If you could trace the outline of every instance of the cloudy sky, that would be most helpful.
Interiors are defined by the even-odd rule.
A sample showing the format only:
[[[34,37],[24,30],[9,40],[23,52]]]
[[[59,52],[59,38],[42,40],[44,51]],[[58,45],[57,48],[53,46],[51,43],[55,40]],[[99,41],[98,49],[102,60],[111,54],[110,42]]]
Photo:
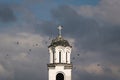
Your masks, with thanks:
[[[72,55],[71,56],[71,60],[74,66],[73,67],[72,76],[73,80],[120,80],[120,0],[0,0],[0,80],[48,80],[47,67],[48,62],[49,64],[49,55],[47,46],[49,45],[51,40],[58,35],[57,28],[58,24],[63,26],[62,34],[64,38],[68,40],[73,47]]]

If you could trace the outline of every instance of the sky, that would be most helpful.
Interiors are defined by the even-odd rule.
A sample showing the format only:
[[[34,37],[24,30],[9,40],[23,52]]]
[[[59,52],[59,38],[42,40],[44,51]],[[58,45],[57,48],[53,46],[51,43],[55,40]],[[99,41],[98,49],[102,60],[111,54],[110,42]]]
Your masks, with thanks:
[[[48,47],[50,44],[51,40],[55,38],[58,34],[57,26],[61,25],[63,26],[62,35],[72,46],[71,62],[73,63],[72,78],[74,80],[120,80],[120,34],[120,15],[119,17],[120,11],[120,0],[0,0],[0,80],[48,80],[48,76],[47,65],[49,62],[49,58]]]

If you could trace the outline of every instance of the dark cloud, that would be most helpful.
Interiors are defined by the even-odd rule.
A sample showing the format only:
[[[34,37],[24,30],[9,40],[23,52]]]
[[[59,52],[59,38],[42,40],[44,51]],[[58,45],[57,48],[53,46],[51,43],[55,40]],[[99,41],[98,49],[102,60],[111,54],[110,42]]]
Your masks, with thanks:
[[[66,35],[70,35],[69,34],[73,36],[71,37],[80,38],[86,36],[84,35],[89,35],[93,33],[93,30],[95,33],[98,29],[95,27],[98,25],[96,21],[93,19],[86,18],[81,16],[78,14],[77,13],[75,10],[68,6],[62,6],[57,9],[52,11],[53,17],[53,18],[59,22],[59,24],[62,24],[64,28],[63,31],[63,33],[64,31]]]
[[[9,5],[0,5],[0,21],[3,22],[11,22],[16,21],[16,17],[13,10],[12,9]]]
[[[103,26],[99,25],[99,23],[93,18],[82,17],[81,15],[78,15],[76,11],[70,7],[66,6],[61,6],[63,7],[60,7],[52,12],[53,13],[53,17],[61,23],[64,27],[64,34],[69,35],[70,35],[76,39],[76,46],[78,46],[80,50],[81,49],[91,51],[96,51],[100,52],[99,51],[103,53],[109,53],[108,55],[110,56],[111,53],[112,56],[113,52],[116,52],[116,49],[113,48],[120,48],[120,40],[119,36],[120,32],[120,27],[115,25],[112,25],[112,26],[105,23],[103,23]],[[117,50],[118,52],[120,51],[118,50]],[[116,56],[117,57],[119,54]]]

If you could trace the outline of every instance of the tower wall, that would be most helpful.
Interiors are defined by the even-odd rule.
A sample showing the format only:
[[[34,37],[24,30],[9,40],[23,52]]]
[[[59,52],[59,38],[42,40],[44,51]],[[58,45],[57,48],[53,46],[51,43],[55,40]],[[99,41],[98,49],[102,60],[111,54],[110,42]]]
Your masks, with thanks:
[[[58,73],[62,73],[64,76],[64,80],[71,80],[71,69],[64,69],[64,66],[56,66],[56,67],[52,69],[53,68],[49,69],[48,73],[49,71],[48,75],[49,73],[49,80],[56,80],[56,76]]]

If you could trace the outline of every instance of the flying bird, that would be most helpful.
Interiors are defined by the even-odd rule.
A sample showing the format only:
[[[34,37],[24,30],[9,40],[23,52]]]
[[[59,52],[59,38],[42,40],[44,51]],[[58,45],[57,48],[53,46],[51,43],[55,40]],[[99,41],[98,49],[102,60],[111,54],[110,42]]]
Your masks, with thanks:
[[[35,45],[38,46],[38,44]]]
[[[19,42],[17,40],[17,45],[19,45]]]
[[[77,56],[80,56],[80,54],[77,54]]]
[[[100,64],[97,64],[97,66],[100,66]]]

